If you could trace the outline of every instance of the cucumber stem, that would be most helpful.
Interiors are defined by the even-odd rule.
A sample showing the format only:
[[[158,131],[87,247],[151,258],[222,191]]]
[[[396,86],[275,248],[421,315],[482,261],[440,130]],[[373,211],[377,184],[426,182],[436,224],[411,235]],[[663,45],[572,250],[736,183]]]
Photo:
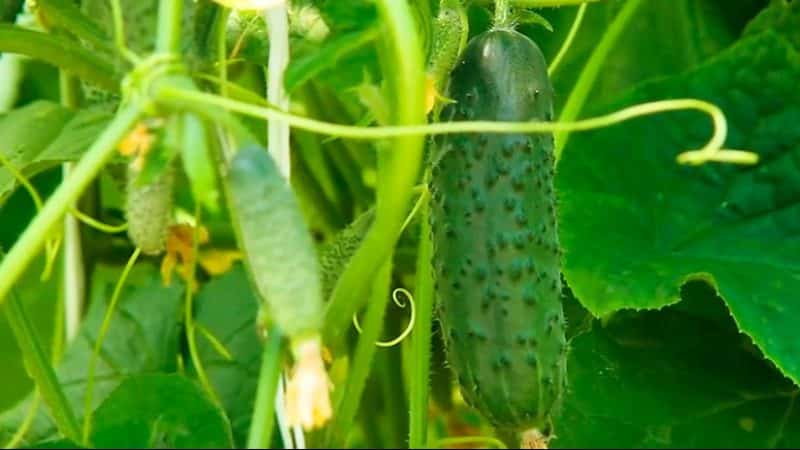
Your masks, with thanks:
[[[510,0],[495,0],[495,7],[494,26],[497,28],[504,28],[509,26],[510,20]]]

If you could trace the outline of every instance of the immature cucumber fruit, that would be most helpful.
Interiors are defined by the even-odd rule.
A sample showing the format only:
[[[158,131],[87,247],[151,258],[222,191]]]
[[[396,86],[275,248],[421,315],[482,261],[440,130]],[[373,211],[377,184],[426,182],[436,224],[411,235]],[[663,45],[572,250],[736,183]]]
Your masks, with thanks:
[[[254,146],[250,146],[240,149],[231,162],[227,177],[231,203],[230,207],[236,223],[238,239],[245,254],[255,283],[262,298],[267,304],[271,320],[290,338],[317,333],[321,328],[324,310],[323,306],[319,264],[311,235],[292,190],[265,149]]]
[[[436,98],[442,91],[450,71],[454,68],[460,54],[465,47],[469,29],[467,14],[461,0],[441,0],[439,10],[434,25],[432,44],[429,56],[426,77],[426,108],[429,112],[436,102]]]
[[[374,219],[375,211],[373,207],[360,215],[351,223],[337,234],[332,241],[320,249],[320,262],[322,278],[323,299],[327,300],[332,292],[338,279],[353,256],[360,246]]]
[[[536,429],[546,432],[551,416],[558,410],[565,382],[566,358],[565,321],[561,302],[560,257],[556,219],[556,201],[553,184],[554,170],[553,137],[549,134],[488,134],[441,135],[432,141],[431,196],[430,221],[434,246],[433,265],[436,291],[449,362],[456,375],[465,399],[503,432],[519,432]],[[553,94],[544,57],[535,43],[515,30],[495,28],[476,36],[469,42],[450,78],[448,96],[457,102],[443,108],[441,120],[550,121],[553,115]]]
[[[126,204],[126,212],[128,223],[128,236],[135,245],[140,248],[142,253],[148,255],[156,255],[161,253],[165,250],[168,233],[172,218],[174,174],[172,166],[167,168],[154,180],[148,183],[142,183],[139,179],[140,171],[130,164],[127,175]]]

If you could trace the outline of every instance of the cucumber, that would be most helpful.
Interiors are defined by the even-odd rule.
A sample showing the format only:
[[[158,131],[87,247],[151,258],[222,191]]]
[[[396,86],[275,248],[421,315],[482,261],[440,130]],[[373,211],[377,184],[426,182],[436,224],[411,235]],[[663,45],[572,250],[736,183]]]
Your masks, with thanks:
[[[469,25],[466,11],[460,0],[441,0],[438,13],[434,22],[433,37],[426,72],[426,107],[428,111],[432,110],[436,102],[436,98],[443,90],[444,84],[455,65],[466,44],[469,31]]]
[[[240,247],[245,254],[250,273],[271,320],[291,341],[318,334],[321,328],[324,314],[319,264],[312,237],[292,190],[265,149],[252,145],[248,145],[239,150],[231,161],[226,177],[231,213]]]
[[[146,255],[158,255],[165,250],[170,225],[172,221],[174,175],[174,169],[170,166],[164,169],[162,173],[154,180],[148,183],[141,183],[139,179],[140,171],[129,164],[127,175],[126,202],[125,208],[128,224],[127,233],[132,242]]]
[[[554,190],[554,142],[552,134],[474,134],[439,135],[431,141],[430,222],[434,247],[432,260],[439,317],[444,334],[447,356],[465,400],[481,412],[501,432],[547,431],[552,418],[558,412],[565,383],[567,347],[564,316],[561,300],[560,255],[556,219],[556,198]],[[551,121],[553,114],[553,93],[543,53],[532,40],[511,28],[494,28],[471,38],[449,80],[448,96],[457,102],[442,109],[441,121],[479,120],[502,121]]]
[[[356,217],[354,221],[335,235],[333,240],[320,249],[320,263],[322,278],[323,299],[328,300],[338,279],[353,256],[360,246],[374,220],[375,209],[371,208]]]

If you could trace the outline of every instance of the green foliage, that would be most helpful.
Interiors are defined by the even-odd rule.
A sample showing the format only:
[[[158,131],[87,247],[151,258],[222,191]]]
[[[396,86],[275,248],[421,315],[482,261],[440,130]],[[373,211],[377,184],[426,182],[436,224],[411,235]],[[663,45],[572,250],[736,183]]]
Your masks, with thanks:
[[[96,410],[91,441],[96,448],[232,448],[229,423],[220,410],[209,400],[198,386],[180,375],[147,374],[129,377],[117,387]]]
[[[679,287],[689,279],[702,279],[712,284],[727,302],[738,324],[791,379],[800,379],[797,341],[791,338],[794,328],[790,298],[798,287],[795,275],[799,242],[793,232],[796,215],[792,200],[798,189],[793,161],[800,137],[793,131],[800,101],[794,80],[800,75],[800,56],[780,37],[771,30],[738,43],[705,64],[682,75],[645,84],[616,100],[608,109],[654,99],[689,95],[723,105],[729,121],[731,146],[751,148],[761,154],[764,162],[754,169],[717,165],[697,168],[681,167],[674,163],[675,153],[708,133],[709,124],[690,112],[664,115],[573,137],[559,166],[560,217],[566,277],[577,297],[596,315],[605,316],[622,309],[659,308],[679,301]],[[781,245],[764,245],[766,240]]]
[[[142,265],[132,276],[121,297],[109,331],[104,340],[95,374],[93,393],[94,409],[127,377],[139,373],[173,372],[176,368],[175,354],[178,348],[178,327],[177,316],[182,289],[175,287],[163,287],[155,272]],[[56,370],[57,376],[61,382],[69,403],[81,422],[83,418],[84,397],[87,390],[86,370],[105,311],[106,305],[119,274],[117,269],[99,267],[93,273],[92,302],[77,338],[68,349]],[[23,401],[0,415],[0,438],[5,442],[23,422],[31,402],[32,394]],[[26,443],[56,438],[54,426],[46,411],[40,408],[30,429],[25,437]]]
[[[0,114],[0,154],[31,183],[45,204],[40,210],[9,167],[0,167],[0,243],[9,255],[0,261],[0,444],[26,448],[230,448],[287,446],[300,436],[285,427],[286,410],[271,399],[278,371],[300,366],[271,319],[291,334],[321,330],[334,414],[322,429],[305,432],[306,447],[452,447],[462,437],[483,448],[502,435],[458,394],[460,361],[445,349],[449,328],[482,325],[506,340],[509,331],[540,332],[547,314],[526,312],[514,295],[511,318],[479,313],[483,292],[511,292],[518,287],[509,276],[492,278],[491,286],[472,286],[449,302],[445,315],[432,309],[432,292],[449,289],[422,272],[432,259],[425,208],[407,221],[414,199],[428,199],[429,160],[423,157],[423,142],[502,152],[516,137],[472,123],[470,132],[432,138],[424,126],[401,136],[382,126],[424,124],[427,69],[437,73],[440,105],[466,112],[522,103],[532,77],[507,84],[515,66],[504,59],[490,89],[453,97],[445,88],[466,29],[461,15],[438,29],[434,21],[443,6],[464,6],[470,38],[492,28],[495,3],[489,0],[292,0],[288,8],[290,57],[283,84],[290,95],[291,175],[287,184],[268,156],[267,124],[283,117],[265,103],[270,42],[261,11],[228,11],[212,0],[120,0],[125,43],[136,55],[118,49],[110,0],[36,0],[31,15],[21,15],[21,0],[0,0],[0,66],[6,112]],[[554,260],[548,311],[563,307],[568,354],[561,412],[538,424],[555,432],[550,448],[798,447],[800,350],[795,322],[799,270],[797,153],[800,148],[800,3],[796,0],[605,0],[589,2],[573,43],[552,75],[553,117],[589,118],[658,99],[698,98],[718,106],[728,121],[724,147],[756,152],[762,157],[756,166],[715,163],[687,167],[675,161],[678,153],[705,144],[713,129],[708,118],[694,111],[663,112],[596,129],[569,132],[563,154],[554,173],[556,190],[528,195],[529,223],[547,221],[549,196],[556,195],[558,234],[546,238],[562,245],[561,275]],[[75,209],[114,226],[126,220],[125,181],[130,157],[119,154],[118,143],[140,123],[162,124],[138,178],[149,183],[174,163],[174,217],[177,223],[204,225],[208,239],[194,244],[185,233],[158,234],[159,255],[141,255],[122,290],[90,384],[87,367],[122,266],[138,242],[121,229],[106,234],[82,222],[78,237],[64,234],[63,215]],[[538,43],[547,62],[559,53],[579,8],[575,1],[555,9],[551,0],[510,0],[515,28]],[[463,249],[482,253],[482,228],[465,226],[472,198],[467,177],[481,174],[474,161],[459,156],[447,179],[450,198],[465,200],[445,216],[463,237]],[[539,379],[524,375],[490,378],[481,398],[507,414],[538,402]],[[250,280],[261,278],[278,285],[281,304],[297,311],[314,290],[311,320],[282,317],[258,310],[274,296]],[[513,164],[492,166],[528,194],[537,189],[537,173],[517,177],[532,161],[546,167],[548,157],[512,153]],[[263,170],[240,177],[236,190],[250,192],[232,203],[228,181],[242,175],[235,149],[245,141],[258,146]],[[410,309],[392,307],[388,298],[400,287],[413,291],[416,314],[411,334],[391,349],[378,345],[403,332]],[[62,345],[64,308],[73,310],[83,281],[86,294],[78,337]],[[72,442],[68,416],[83,422],[88,389],[92,391],[87,442]],[[150,56],[156,42],[170,42],[180,34],[178,66]],[[478,344],[464,347],[481,364],[504,361],[502,344],[486,350]],[[507,190],[493,193],[490,209],[498,227],[517,228],[502,209]],[[238,216],[260,204],[248,240],[237,239]],[[136,221],[153,219],[154,201],[142,200],[127,226],[136,236]],[[438,37],[451,38],[441,58],[428,58]],[[51,277],[42,279],[46,257],[55,255]],[[522,250],[519,257],[542,259],[542,249]],[[533,136],[534,147],[548,149],[547,136]],[[45,361],[56,352],[54,384]],[[441,128],[438,106],[426,119]],[[78,247],[81,266],[64,258]],[[483,119],[514,115],[511,107]],[[617,20],[622,11],[633,11],[629,21]],[[510,365],[525,357],[517,347]],[[535,355],[555,355],[541,345]],[[451,258],[456,271],[463,258]]]

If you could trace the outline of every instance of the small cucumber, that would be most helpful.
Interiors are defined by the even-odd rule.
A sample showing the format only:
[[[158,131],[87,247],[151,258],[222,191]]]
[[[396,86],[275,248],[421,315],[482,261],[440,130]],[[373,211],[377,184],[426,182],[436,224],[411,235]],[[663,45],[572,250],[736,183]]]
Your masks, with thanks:
[[[433,37],[428,62],[426,77],[426,107],[428,111],[432,110],[437,98],[444,89],[444,84],[457,61],[466,44],[469,31],[468,18],[464,7],[460,0],[441,0],[438,13],[434,22]]]
[[[226,177],[231,211],[240,247],[244,253],[252,278],[263,301],[271,321],[280,328],[283,333],[292,340],[317,334],[321,328],[324,315],[321,280],[318,259],[311,234],[299,208],[295,195],[266,150],[257,146],[250,145],[244,147],[233,157]]]
[[[320,262],[322,277],[323,299],[328,300],[339,277],[353,256],[360,246],[374,219],[375,212],[374,208],[370,208],[357,217],[354,221],[335,235],[333,240],[320,249]]]
[[[545,431],[559,407],[565,383],[567,344],[565,337],[565,321],[561,301],[560,255],[556,219],[556,198],[553,185],[554,171],[553,136],[549,134],[473,134],[438,135],[432,142],[430,222],[434,247],[433,264],[436,294],[449,363],[456,374],[465,400],[479,410],[499,431],[519,433],[533,429]],[[480,120],[499,121],[551,121],[553,113],[553,93],[544,56],[535,43],[523,34],[509,28],[494,28],[471,39],[450,77],[448,96],[457,102],[443,107],[442,121]]]
[[[146,255],[158,255],[165,250],[170,225],[172,221],[174,173],[174,169],[170,166],[164,169],[162,173],[154,180],[148,183],[141,183],[139,170],[129,164],[127,176],[126,205],[126,213],[128,224],[128,235],[132,242]]]

